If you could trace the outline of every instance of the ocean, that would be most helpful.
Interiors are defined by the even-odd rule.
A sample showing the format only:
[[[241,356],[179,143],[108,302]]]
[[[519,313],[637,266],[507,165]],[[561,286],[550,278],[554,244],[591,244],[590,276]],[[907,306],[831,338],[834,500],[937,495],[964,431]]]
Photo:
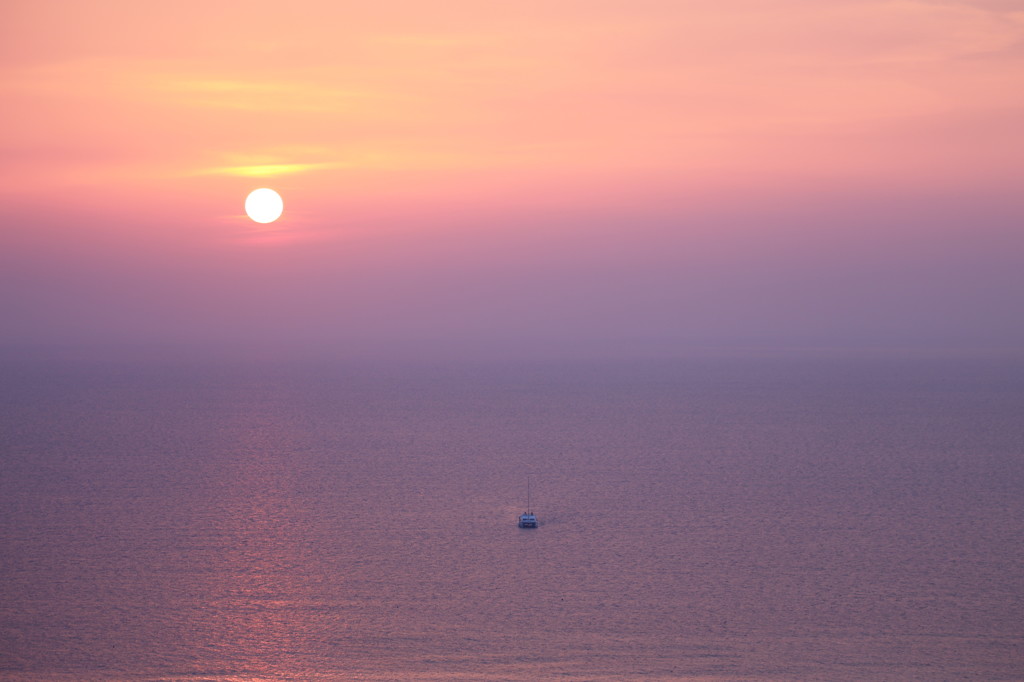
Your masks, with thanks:
[[[1019,356],[736,355],[641,362],[407,364],[6,361],[0,367],[0,676],[11,681],[546,680],[1024,680],[1024,363]],[[518,529],[529,481],[539,529]]]

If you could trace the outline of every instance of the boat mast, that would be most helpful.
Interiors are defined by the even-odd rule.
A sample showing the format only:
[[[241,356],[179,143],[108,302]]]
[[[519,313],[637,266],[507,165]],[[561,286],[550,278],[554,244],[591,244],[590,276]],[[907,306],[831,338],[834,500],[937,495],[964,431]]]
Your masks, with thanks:
[[[528,475],[528,514],[532,514],[532,507],[530,497],[530,478]]]

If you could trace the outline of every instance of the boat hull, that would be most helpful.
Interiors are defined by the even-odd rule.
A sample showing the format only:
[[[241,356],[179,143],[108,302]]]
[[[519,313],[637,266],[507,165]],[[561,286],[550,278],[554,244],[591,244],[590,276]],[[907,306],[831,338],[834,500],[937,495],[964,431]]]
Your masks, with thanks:
[[[518,524],[519,528],[537,528],[538,524],[537,520],[535,516],[531,514],[524,514],[519,517]]]

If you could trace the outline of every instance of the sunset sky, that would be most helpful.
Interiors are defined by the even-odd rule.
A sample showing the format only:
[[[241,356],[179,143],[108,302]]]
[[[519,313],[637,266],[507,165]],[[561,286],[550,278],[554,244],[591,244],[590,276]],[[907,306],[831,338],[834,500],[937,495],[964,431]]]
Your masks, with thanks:
[[[1024,346],[1024,6],[1016,0],[882,1],[871,0],[414,2],[68,2],[15,0],[0,10],[0,349],[169,348],[292,355],[663,356],[706,347],[1004,349]],[[242,210],[246,194],[257,187],[274,187],[285,199],[284,217],[266,226],[252,222]]]

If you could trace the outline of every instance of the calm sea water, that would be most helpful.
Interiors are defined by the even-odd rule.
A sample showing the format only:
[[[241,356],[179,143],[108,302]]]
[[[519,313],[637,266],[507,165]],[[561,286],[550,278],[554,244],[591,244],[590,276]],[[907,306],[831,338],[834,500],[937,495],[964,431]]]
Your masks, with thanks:
[[[393,368],[91,364],[6,364],[0,371],[0,678],[11,680],[116,680],[697,679],[928,680],[1024,678],[1024,364],[1020,360],[852,358],[722,358],[656,363]],[[541,528],[521,531],[514,521],[525,505],[527,474]]]

